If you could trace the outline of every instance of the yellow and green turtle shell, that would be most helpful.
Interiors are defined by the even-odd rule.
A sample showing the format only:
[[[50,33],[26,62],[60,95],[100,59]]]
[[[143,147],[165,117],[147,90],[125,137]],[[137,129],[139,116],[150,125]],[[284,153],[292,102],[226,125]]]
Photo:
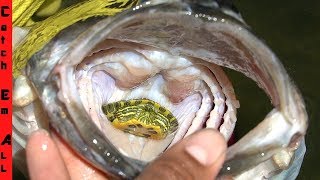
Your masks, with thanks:
[[[178,127],[178,122],[171,112],[164,107],[157,103],[151,100],[147,99],[134,99],[130,100],[123,100],[116,102],[110,103],[102,106],[102,110],[114,127],[123,131],[134,135],[158,140],[163,139],[168,135],[174,132]]]

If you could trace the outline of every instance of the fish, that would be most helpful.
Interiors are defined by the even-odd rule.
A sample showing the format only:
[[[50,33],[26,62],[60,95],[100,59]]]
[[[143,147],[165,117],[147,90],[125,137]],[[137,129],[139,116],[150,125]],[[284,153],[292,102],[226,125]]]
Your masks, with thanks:
[[[226,159],[218,178],[251,179],[270,178],[289,168],[293,161],[295,153],[303,141],[307,129],[308,119],[303,98],[278,58],[270,48],[250,30],[233,6],[216,1],[209,3],[205,1],[146,1],[113,17],[92,17],[80,22],[75,23],[60,32],[39,51],[33,54],[14,82],[14,103],[15,110],[13,118],[14,138],[23,148],[27,134],[40,127],[50,125],[74,151],[98,169],[116,178],[133,179],[140,174],[144,167],[167,149],[185,137],[203,128],[216,128],[227,141],[231,138],[237,119],[237,109],[240,105],[231,82],[222,67],[229,68],[242,73],[257,83],[270,99],[274,107],[257,126],[234,144],[228,147]],[[157,138],[150,138],[151,134],[140,134],[151,128],[159,128]],[[168,121],[175,123],[173,130],[163,131],[170,125],[155,126]],[[29,121],[28,129],[22,125]],[[46,115],[49,122],[42,122]],[[160,118],[148,118],[158,114]],[[142,124],[138,129],[138,123],[149,122]]]

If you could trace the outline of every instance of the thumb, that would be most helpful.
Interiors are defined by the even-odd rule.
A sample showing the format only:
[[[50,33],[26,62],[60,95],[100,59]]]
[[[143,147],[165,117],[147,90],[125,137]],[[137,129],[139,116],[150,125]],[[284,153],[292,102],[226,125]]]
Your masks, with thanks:
[[[47,131],[41,129],[34,132],[29,136],[28,142],[26,148],[26,156],[27,164],[29,172],[30,179],[34,180],[51,179],[67,180],[71,178],[70,177],[67,170],[64,162],[56,145],[50,137]]]
[[[215,130],[211,129],[206,129],[197,132],[185,138],[168,150],[161,156],[156,160],[146,167],[146,168],[137,179],[144,180],[151,179],[155,180],[160,179],[197,179],[210,180],[215,179],[224,161],[227,147],[225,141],[223,137],[220,133]]]

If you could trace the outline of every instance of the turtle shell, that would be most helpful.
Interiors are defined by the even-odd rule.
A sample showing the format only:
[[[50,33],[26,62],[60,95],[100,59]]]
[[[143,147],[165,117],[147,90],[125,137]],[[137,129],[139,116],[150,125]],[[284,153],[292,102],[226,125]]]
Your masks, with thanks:
[[[133,99],[131,100],[123,100],[107,104],[102,106],[102,110],[114,127],[128,133],[138,136],[154,139],[164,139],[167,135],[172,133],[176,131],[178,127],[178,122],[177,120],[170,111],[156,102],[148,99]]]

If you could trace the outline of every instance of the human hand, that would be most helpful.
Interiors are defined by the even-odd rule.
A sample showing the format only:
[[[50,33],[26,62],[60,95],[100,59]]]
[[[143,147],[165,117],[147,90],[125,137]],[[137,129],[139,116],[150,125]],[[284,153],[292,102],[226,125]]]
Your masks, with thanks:
[[[206,179],[210,180],[215,179],[224,161],[226,149],[226,142],[220,133],[211,129],[205,129],[197,132],[180,141],[180,142],[173,146],[157,159],[147,166],[137,179],[141,180],[154,179],[152,180],[163,179]],[[99,171],[95,170],[89,165],[72,152],[55,136],[52,139],[47,132],[43,130],[39,130],[30,135],[30,137],[26,149],[29,174],[31,180],[53,179],[57,179],[61,180],[66,179],[109,179]]]

